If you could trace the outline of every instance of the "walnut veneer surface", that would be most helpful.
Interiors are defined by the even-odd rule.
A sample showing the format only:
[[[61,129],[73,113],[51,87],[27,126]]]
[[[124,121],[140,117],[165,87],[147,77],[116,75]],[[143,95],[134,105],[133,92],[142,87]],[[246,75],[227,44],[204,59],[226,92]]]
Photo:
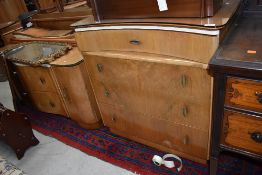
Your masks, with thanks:
[[[16,64],[16,69],[25,90],[35,106],[41,111],[45,112],[58,114],[69,117],[76,121],[81,125],[86,128],[92,129],[100,126],[100,114],[97,107],[96,101],[93,94],[86,68],[81,55],[77,48],[73,48],[72,50],[60,58],[43,67],[39,66],[34,67],[26,65]]]
[[[211,28],[207,26],[196,30],[189,30],[196,27],[193,19],[188,19],[188,21],[182,24],[186,29],[177,28],[178,24],[167,23],[168,19],[149,19],[102,21],[94,23],[90,19],[88,23],[81,22],[73,26],[77,26],[75,35],[78,46],[84,56],[85,61],[104,124],[109,127],[111,131],[117,134],[145,144],[167,152],[174,153],[195,161],[205,163],[209,158],[210,132],[213,79],[208,73],[207,69],[209,61],[216,51],[219,45],[220,39],[219,32],[228,27],[230,19],[236,11],[239,2],[231,1],[233,3],[228,6],[225,4],[217,14],[223,14],[225,9],[231,9],[227,14],[227,19],[222,28]],[[149,28],[152,26],[172,27],[168,28]],[[125,25],[125,29],[120,27]]]

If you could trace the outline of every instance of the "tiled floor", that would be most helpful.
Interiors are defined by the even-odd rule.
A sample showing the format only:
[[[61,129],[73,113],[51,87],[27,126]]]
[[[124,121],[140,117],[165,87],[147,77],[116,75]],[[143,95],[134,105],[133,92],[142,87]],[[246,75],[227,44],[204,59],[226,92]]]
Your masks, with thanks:
[[[74,148],[68,146],[62,143],[51,137],[45,136],[38,132],[34,131],[35,135],[40,140],[40,144],[36,146],[29,149],[22,160],[17,160],[14,153],[10,148],[0,141],[0,155],[2,155],[19,168],[26,172],[29,175],[132,175],[133,173],[121,168],[115,166],[109,163],[100,160],[94,157],[88,155]],[[0,82],[0,102],[4,104],[7,108],[13,109],[11,94],[9,87],[8,82]]]

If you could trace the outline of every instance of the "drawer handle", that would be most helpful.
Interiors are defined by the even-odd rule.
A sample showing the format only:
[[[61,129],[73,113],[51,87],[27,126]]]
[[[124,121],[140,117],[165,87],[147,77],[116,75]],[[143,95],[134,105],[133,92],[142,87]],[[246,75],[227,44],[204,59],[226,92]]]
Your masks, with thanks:
[[[55,106],[55,104],[54,103],[50,101],[49,104],[53,109]]]
[[[253,140],[258,143],[262,143],[262,136],[261,132],[252,132],[254,133],[249,133],[252,140]]]
[[[104,95],[107,97],[111,96],[110,95],[110,94],[109,90],[105,89]]]
[[[258,102],[261,104],[262,104],[262,93],[260,92],[256,92],[255,94],[257,97]]]
[[[116,116],[114,114],[111,119],[112,119],[113,122],[116,122]]]
[[[185,117],[188,115],[188,108],[189,107],[185,106],[182,108],[182,112],[184,118]]]
[[[142,43],[138,40],[132,40],[128,42],[131,44],[134,45],[140,45]]]
[[[42,84],[45,84],[46,83],[45,79],[41,77],[40,80]]]
[[[185,136],[183,140],[183,143],[184,145],[188,145],[189,141],[189,137],[187,136]]]
[[[97,64],[97,70],[100,72],[104,71],[103,70],[103,65],[101,64]]]
[[[186,75],[182,75],[181,78],[181,83],[182,87],[186,87],[188,83],[188,79]]]

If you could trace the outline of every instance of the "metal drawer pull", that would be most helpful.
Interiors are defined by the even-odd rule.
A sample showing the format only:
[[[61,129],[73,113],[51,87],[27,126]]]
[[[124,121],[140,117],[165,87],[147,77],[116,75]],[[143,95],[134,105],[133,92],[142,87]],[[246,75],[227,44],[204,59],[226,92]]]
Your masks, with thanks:
[[[189,140],[188,136],[185,136],[183,140],[183,144],[186,145],[188,144]]]
[[[111,96],[110,95],[110,94],[109,90],[105,89],[104,95],[107,97]]]
[[[54,103],[50,101],[49,104],[53,109],[55,106],[55,104]]]
[[[261,104],[262,104],[262,93],[260,92],[255,92],[255,94],[257,97],[258,102]]]
[[[253,140],[258,143],[262,143],[262,136],[261,132],[252,132],[254,133],[249,133],[252,140]]]
[[[101,64],[97,64],[97,70],[100,72],[104,71],[103,70],[103,65]]]
[[[45,79],[41,77],[40,80],[42,84],[45,84],[46,83]]]
[[[116,122],[116,116],[114,114],[112,117],[112,121],[115,122]]]
[[[188,108],[189,107],[185,106],[182,108],[182,112],[184,118],[185,117],[188,115]]]
[[[181,83],[182,87],[186,87],[188,83],[188,79],[186,75],[182,75],[181,78]]]
[[[128,42],[131,44],[134,45],[140,45],[142,43],[138,40],[132,40]]]

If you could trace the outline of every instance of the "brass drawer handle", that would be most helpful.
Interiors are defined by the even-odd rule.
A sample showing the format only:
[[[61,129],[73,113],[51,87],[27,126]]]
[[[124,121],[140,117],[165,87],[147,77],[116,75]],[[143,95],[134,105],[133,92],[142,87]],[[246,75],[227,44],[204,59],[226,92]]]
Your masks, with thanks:
[[[128,42],[131,44],[134,45],[140,45],[142,43],[138,40],[132,40]]]
[[[262,93],[260,92],[255,92],[255,94],[257,97],[258,102],[261,104],[262,104]]]
[[[107,97],[111,96],[110,95],[110,94],[109,90],[105,89],[104,95]]]
[[[54,103],[50,101],[49,104],[52,108],[55,108],[55,104]]]
[[[188,83],[188,77],[186,75],[182,75],[181,78],[181,83],[182,87],[186,87]]]
[[[250,133],[249,131],[250,137],[251,139],[258,143],[262,143],[262,136],[261,132],[254,132]]]
[[[189,137],[186,135],[183,140],[183,144],[186,145],[189,143]]]
[[[116,122],[116,115],[114,114],[111,119],[113,122]]]
[[[189,113],[187,105],[186,107],[185,105],[182,109],[183,118],[184,116],[185,118],[188,114]]]
[[[44,78],[40,77],[40,82],[43,84],[47,83],[46,82]]]
[[[97,64],[97,70],[100,72],[104,71],[102,70],[104,69],[102,64]]]

